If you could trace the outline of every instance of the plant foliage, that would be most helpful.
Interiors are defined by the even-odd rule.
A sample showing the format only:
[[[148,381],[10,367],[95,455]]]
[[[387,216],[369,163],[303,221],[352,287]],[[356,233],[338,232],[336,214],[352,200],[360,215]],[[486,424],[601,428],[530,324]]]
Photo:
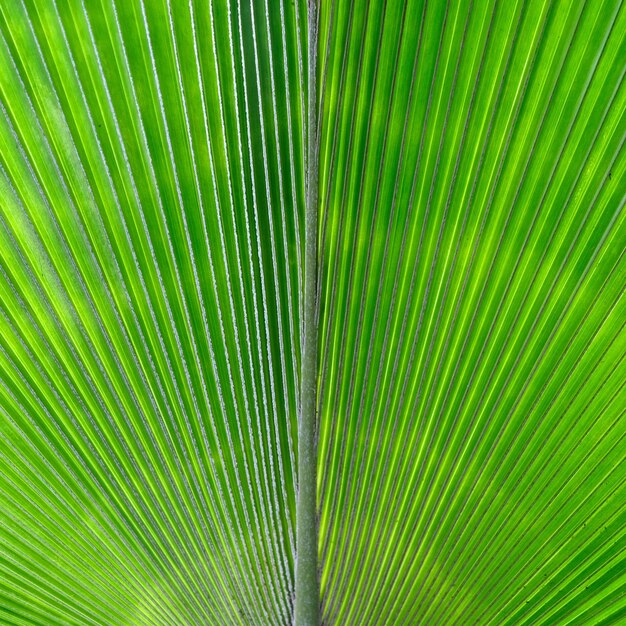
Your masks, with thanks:
[[[0,623],[19,625],[292,624],[295,605],[299,414],[308,401],[317,408],[317,493],[321,616],[324,625],[498,624],[618,624],[626,621],[626,299],[626,84],[626,8],[621,0],[357,0],[0,0]],[[303,347],[317,344],[318,371],[312,385],[303,384]],[[306,325],[305,283],[316,277],[316,324]],[[317,268],[306,260],[317,249]]]

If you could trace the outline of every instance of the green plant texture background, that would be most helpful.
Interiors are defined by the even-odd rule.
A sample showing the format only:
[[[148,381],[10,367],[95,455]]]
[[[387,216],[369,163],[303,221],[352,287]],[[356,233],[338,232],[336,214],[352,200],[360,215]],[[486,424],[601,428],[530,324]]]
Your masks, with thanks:
[[[0,0],[0,625],[291,625],[296,601],[298,488],[308,480],[317,496],[318,573],[320,622],[326,626],[600,625],[626,624],[626,210],[626,7],[621,0],[153,0]],[[316,475],[299,472],[300,408],[308,399],[316,412]],[[302,377],[304,345],[316,346],[317,373],[308,387]],[[305,282],[314,279],[314,323],[306,326]],[[308,263],[307,241],[318,261]]]

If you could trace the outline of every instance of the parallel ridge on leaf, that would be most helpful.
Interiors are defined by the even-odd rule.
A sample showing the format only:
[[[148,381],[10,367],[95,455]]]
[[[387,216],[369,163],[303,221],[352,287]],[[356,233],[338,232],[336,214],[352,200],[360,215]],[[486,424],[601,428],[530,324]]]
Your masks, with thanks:
[[[0,5],[0,493],[0,622],[15,624],[291,624],[294,578],[297,400],[301,337],[302,221],[304,199],[307,14],[304,0],[155,1],[1,0]]]
[[[324,624],[617,624],[626,615],[626,474],[625,367],[626,201],[626,85],[626,9],[621,2],[427,0],[343,2],[324,0],[321,7],[320,284],[319,480],[321,580]]]

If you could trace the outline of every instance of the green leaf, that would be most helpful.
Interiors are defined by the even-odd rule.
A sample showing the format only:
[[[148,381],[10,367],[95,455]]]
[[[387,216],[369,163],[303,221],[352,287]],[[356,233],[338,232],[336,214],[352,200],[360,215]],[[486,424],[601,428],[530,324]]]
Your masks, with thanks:
[[[365,0],[356,3],[333,0],[0,0],[0,624],[53,624],[374,624],[618,624],[626,619],[626,332],[626,157],[626,9],[622,1],[524,0]]]
[[[321,47],[329,50],[323,72],[322,138],[320,154],[323,267],[321,271],[321,398],[320,479],[322,584],[325,624],[484,624],[595,623],[623,611],[624,435],[624,226],[624,34],[626,14],[620,3],[406,2],[334,3],[326,12]]]

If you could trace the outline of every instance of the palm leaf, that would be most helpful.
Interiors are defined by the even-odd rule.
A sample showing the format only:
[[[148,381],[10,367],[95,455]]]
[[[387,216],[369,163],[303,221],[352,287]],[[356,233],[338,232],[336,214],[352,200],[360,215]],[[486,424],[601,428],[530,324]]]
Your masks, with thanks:
[[[308,624],[617,624],[626,619],[625,306],[626,9],[621,2],[430,0],[339,2],[204,0],[0,0],[0,624]]]

